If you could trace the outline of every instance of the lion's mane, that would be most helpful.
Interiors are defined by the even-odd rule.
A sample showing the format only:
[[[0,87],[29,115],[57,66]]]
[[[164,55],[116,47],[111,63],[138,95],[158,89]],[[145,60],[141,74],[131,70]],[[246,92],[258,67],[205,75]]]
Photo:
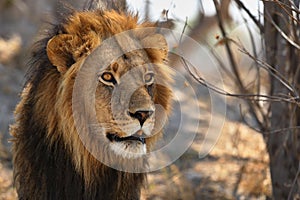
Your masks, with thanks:
[[[95,159],[84,147],[79,139],[74,127],[68,132],[62,126],[72,126],[72,119],[64,120],[71,117],[71,96],[64,97],[59,95],[71,94],[72,87],[65,93],[58,92],[65,82],[72,81],[72,77],[62,77],[67,75],[66,70],[75,70],[71,75],[76,73],[76,69],[67,69],[66,66],[70,66],[88,56],[94,48],[98,46],[101,40],[123,31],[141,27],[150,27],[155,25],[150,23],[138,24],[137,16],[109,11],[86,11],[84,12],[72,12],[66,20],[54,26],[45,38],[41,40],[34,46],[31,60],[29,64],[30,68],[26,76],[26,82],[21,96],[21,100],[15,110],[16,122],[11,127],[11,133],[13,137],[13,157],[15,185],[20,199],[129,199],[139,199],[141,187],[145,180],[145,174],[121,172],[106,166]],[[59,46],[54,49],[50,49],[62,56],[63,60],[48,60],[52,52],[46,50],[50,40],[61,34],[73,34],[78,38]],[[169,110],[170,91],[162,86],[158,91],[155,101],[160,104],[167,110]],[[149,50],[148,53],[153,62],[164,62],[166,52],[162,53],[154,50]],[[63,63],[61,65],[53,66],[57,62]]]

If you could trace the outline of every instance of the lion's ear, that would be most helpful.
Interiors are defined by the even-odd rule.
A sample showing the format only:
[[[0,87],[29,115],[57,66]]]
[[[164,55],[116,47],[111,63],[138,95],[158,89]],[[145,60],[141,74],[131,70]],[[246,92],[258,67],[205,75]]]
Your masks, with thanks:
[[[168,45],[166,40],[164,36],[160,34],[155,34],[146,37],[141,40],[141,42],[143,46],[148,53],[153,62],[161,62],[167,58],[168,52]]]
[[[74,37],[68,34],[62,34],[52,37],[48,42],[46,52],[47,50],[47,55],[49,59],[53,66],[57,67],[57,70],[62,73],[66,72],[69,67],[75,62],[73,58],[72,51],[72,43],[74,43]]]

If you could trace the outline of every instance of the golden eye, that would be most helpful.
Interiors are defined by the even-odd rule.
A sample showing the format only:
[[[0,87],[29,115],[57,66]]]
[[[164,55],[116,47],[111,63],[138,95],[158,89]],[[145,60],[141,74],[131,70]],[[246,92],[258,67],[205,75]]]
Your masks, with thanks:
[[[111,81],[113,77],[112,74],[111,74],[107,72],[102,74],[102,79],[109,82],[110,81]]]
[[[115,84],[117,83],[113,75],[109,72],[104,72],[101,76],[101,78],[103,81]]]
[[[152,72],[150,72],[144,75],[144,79],[145,83],[150,85],[151,84],[153,83],[154,79],[154,73]]]

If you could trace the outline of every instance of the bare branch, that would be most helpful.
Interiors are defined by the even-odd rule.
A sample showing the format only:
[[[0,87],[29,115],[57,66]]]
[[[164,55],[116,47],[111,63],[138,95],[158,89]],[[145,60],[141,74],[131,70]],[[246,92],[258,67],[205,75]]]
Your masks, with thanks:
[[[187,16],[185,22],[182,32],[179,42],[180,45],[182,43],[182,39],[188,25],[187,21],[188,23],[188,18]]]
[[[240,92],[241,93],[249,94],[249,93],[245,87],[243,82],[241,79],[241,77],[237,66],[231,49],[229,43],[228,38],[226,32],[224,28],[223,21],[220,10],[220,6],[217,0],[213,0],[215,6],[216,12],[216,16],[218,20],[218,24],[221,31],[222,35],[224,39],[225,48],[227,52],[229,60],[231,65],[230,65],[235,77],[234,81],[235,81]],[[254,102],[247,101],[248,107],[249,105],[249,110],[256,121],[259,125],[261,129],[264,129],[263,123],[259,120],[257,113],[257,111],[261,111],[260,107],[255,100]],[[264,120],[266,120],[265,118],[264,116]]]
[[[255,17],[249,10],[250,9],[247,9],[243,2],[242,2],[239,0],[234,0],[239,7],[239,8],[244,10],[255,24],[256,24],[260,31],[261,32],[263,32],[264,28],[263,26]]]
[[[243,19],[246,25],[247,30],[249,34],[250,39],[253,51],[251,52],[253,52],[253,56],[256,58],[258,58],[258,54],[256,49],[256,45],[254,39],[255,41],[252,31],[250,29],[248,22],[247,24],[247,20],[243,15]],[[260,94],[261,80],[260,71],[259,66],[255,58],[254,62],[256,67],[257,73],[257,93]]]
[[[227,36],[223,23],[223,20],[221,14],[220,6],[218,1],[217,0],[213,0],[213,1],[215,5],[217,18],[218,20],[218,24],[225,42],[225,47],[230,61],[231,67],[236,78],[237,84],[238,85],[241,92],[245,92],[245,87],[244,89],[243,83],[241,80],[239,72],[236,64],[234,58],[233,54],[229,45],[228,41],[226,40]]]
[[[291,92],[296,97],[294,98],[299,98],[299,95],[296,89],[296,88],[289,83],[287,79],[280,74],[276,69],[267,63],[258,59],[259,58],[255,57],[248,52],[245,48],[240,45],[233,40],[230,40],[239,47],[241,52],[242,52],[256,62],[264,69],[268,71],[272,77],[273,76],[276,79]]]
[[[205,41],[202,42],[207,46],[211,53],[214,57],[218,63],[221,69],[225,72],[228,77],[232,80],[234,79],[234,76],[230,70],[228,69],[227,68],[222,60],[222,58],[220,58],[220,57],[213,47]]]
[[[298,10],[296,5],[293,6],[296,8],[294,8],[287,4],[283,2],[276,0],[261,0],[265,2],[270,2],[278,4],[281,8],[285,7],[292,10],[293,11],[299,14],[300,14],[299,8]],[[285,8],[284,10],[286,11]]]
[[[300,45],[295,42],[285,34],[283,30],[281,30],[281,29],[274,21],[271,17],[269,12],[266,12],[266,14],[268,17],[268,19],[278,32],[286,41],[299,50],[300,50]]]
[[[262,101],[283,102],[281,101],[296,104],[300,104],[300,99],[297,97],[288,96],[284,95],[272,96],[268,95],[256,94],[234,94],[226,91],[212,84],[211,84],[199,76],[199,75],[192,71],[187,62],[182,58],[181,59],[181,60],[185,68],[194,79],[200,84],[217,93],[222,95],[250,100],[257,101]],[[196,69],[194,68],[192,69],[196,71]]]

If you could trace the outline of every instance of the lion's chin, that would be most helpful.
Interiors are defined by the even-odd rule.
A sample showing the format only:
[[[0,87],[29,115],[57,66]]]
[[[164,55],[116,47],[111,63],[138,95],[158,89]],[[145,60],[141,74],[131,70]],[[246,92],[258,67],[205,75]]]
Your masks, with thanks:
[[[118,142],[114,141],[110,142],[110,145],[109,145],[112,151],[117,155],[121,156],[126,159],[133,159],[141,157],[147,153],[147,149],[146,144],[136,140],[126,140],[124,141],[120,141]]]
[[[106,137],[109,141],[109,145],[113,153],[126,159],[133,159],[141,157],[147,153],[146,140],[145,136],[144,134],[140,132],[139,134],[135,134],[127,137],[119,137],[117,133],[107,133]]]

